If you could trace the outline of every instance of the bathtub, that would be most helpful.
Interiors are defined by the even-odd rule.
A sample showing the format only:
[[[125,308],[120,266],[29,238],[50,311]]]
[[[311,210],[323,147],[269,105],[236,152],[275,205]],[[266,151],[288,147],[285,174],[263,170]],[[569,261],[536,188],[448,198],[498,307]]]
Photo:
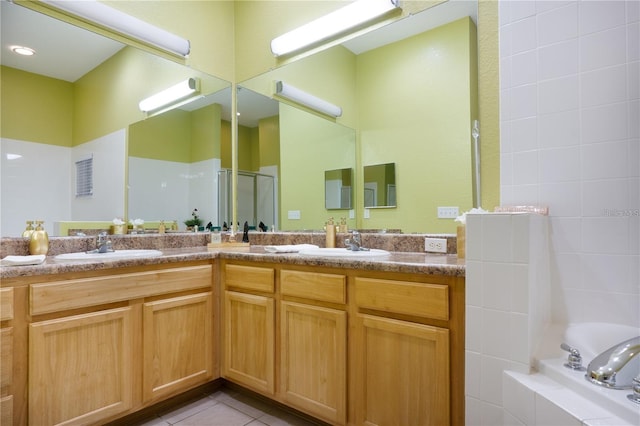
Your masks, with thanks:
[[[562,424],[612,426],[627,425],[640,426],[640,405],[630,401],[627,397],[632,390],[615,390],[596,385],[585,379],[585,371],[577,371],[564,367],[568,353],[560,350],[555,350],[550,357],[537,360],[535,364],[537,372],[529,375],[510,372],[505,372],[503,379],[504,411],[517,419],[519,423],[527,425]],[[553,347],[559,348],[558,338],[580,351],[583,358],[583,365],[585,369],[594,357],[609,348],[626,340],[640,335],[640,328],[604,323],[582,323],[568,325],[564,331],[553,335]],[[527,395],[519,401],[512,395]]]

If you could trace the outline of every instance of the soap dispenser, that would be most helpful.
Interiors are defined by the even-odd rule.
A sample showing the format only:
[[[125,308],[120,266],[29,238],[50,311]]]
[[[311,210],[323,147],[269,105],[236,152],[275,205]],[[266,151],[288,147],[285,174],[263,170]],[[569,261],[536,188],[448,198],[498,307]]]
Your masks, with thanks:
[[[43,226],[44,221],[36,221],[36,227],[32,234],[30,238],[29,251],[31,255],[36,255],[47,254],[49,247],[49,240],[48,235],[46,231]]]
[[[26,221],[26,225],[27,225],[25,230],[22,234],[23,239],[24,238],[28,238],[30,239],[33,232],[34,232],[33,221]]]
[[[334,223],[333,217],[331,217],[325,226],[326,234],[326,242],[325,247],[328,248],[335,248],[336,226]]]

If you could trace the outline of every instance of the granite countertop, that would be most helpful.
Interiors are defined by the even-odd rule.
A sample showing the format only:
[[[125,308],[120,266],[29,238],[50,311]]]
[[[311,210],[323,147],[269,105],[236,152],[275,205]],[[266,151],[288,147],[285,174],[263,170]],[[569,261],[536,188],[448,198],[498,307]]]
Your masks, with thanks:
[[[220,249],[210,250],[205,246],[160,249],[163,254],[157,257],[92,261],[58,261],[52,256],[48,256],[43,264],[27,266],[0,266],[0,279],[57,274],[137,266],[163,264],[191,261],[224,259],[299,265],[316,266],[411,273],[436,274],[454,276],[465,276],[465,261],[454,254],[435,254],[415,252],[391,252],[389,257],[364,259],[352,259],[306,256],[295,253],[269,253],[264,250],[264,246],[255,245],[245,249]]]

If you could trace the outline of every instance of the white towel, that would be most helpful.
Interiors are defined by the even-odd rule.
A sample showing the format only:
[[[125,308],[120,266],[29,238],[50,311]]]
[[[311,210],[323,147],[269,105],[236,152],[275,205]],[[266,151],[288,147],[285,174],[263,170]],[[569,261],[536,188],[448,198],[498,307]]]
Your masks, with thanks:
[[[16,266],[35,265],[40,264],[44,262],[46,257],[45,255],[31,255],[25,256],[9,255],[2,259],[0,263],[3,266]]]
[[[265,251],[273,253],[294,253],[298,252],[302,250],[315,249],[319,248],[319,246],[310,244],[299,244],[295,245],[272,245],[264,247]]]

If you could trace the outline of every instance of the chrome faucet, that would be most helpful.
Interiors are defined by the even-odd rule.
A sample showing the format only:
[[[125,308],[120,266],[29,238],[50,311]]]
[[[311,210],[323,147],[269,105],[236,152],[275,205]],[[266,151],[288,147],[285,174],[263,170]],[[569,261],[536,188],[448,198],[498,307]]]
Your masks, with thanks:
[[[592,360],[587,369],[586,379],[596,384],[614,389],[631,389],[633,385],[633,381],[636,376],[640,375],[640,336],[625,341],[605,351]]]
[[[111,241],[108,239],[108,235],[107,232],[101,232],[98,236],[96,242],[96,250],[94,250],[98,253],[102,253],[113,252],[112,245]]]
[[[359,232],[354,230],[352,233],[351,238],[347,239],[345,239],[345,245],[347,249],[347,250],[356,251],[369,251],[369,249],[361,246],[361,235]]]

